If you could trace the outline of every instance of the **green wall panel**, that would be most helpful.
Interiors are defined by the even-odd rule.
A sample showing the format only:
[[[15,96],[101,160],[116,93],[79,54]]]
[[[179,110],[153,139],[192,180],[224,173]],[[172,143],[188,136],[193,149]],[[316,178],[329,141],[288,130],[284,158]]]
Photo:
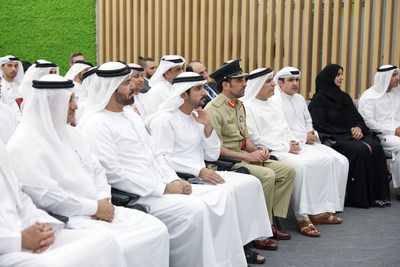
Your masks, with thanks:
[[[0,56],[11,54],[20,58],[20,60],[26,60],[32,63],[38,59],[45,59],[56,63],[60,68],[62,76],[65,74],[69,67],[69,55],[77,50],[84,54],[86,59],[95,65],[96,63],[96,0],[0,0]]]

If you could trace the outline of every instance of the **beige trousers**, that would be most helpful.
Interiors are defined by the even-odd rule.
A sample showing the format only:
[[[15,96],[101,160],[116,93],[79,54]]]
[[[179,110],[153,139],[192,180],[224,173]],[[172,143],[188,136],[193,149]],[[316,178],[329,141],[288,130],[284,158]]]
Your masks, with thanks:
[[[258,178],[262,185],[270,221],[273,222],[272,211],[276,217],[286,218],[295,179],[295,169],[288,164],[273,160],[264,161],[264,166],[252,164],[245,161],[236,164],[231,168],[235,170],[241,167],[247,168],[250,172],[250,174]]]

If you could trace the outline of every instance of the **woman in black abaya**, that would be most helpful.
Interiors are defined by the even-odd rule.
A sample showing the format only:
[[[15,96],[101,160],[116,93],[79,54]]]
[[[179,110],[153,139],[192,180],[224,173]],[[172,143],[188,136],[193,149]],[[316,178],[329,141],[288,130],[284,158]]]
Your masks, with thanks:
[[[316,82],[316,92],[309,106],[309,110],[311,114],[314,128],[319,132],[321,141],[326,144],[331,142],[333,150],[334,149],[348,158],[350,165],[347,184],[346,195],[346,205],[367,208],[371,206],[377,206],[381,207],[390,206],[390,196],[388,176],[384,152],[380,143],[368,136],[370,132],[363,119],[355,107],[351,98],[347,93],[343,92],[340,88],[343,78],[343,68],[335,64],[329,64],[317,75]]]

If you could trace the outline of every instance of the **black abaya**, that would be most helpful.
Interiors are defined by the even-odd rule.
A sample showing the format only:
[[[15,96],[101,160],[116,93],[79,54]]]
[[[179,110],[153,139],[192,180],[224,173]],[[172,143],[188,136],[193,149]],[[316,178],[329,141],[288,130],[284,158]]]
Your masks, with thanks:
[[[367,208],[375,204],[375,200],[390,200],[389,186],[385,155],[381,144],[368,136],[369,130],[362,117],[354,106],[350,96],[341,90],[334,82],[336,76],[341,66],[332,64],[327,66],[324,70],[319,73],[316,80],[317,92],[310,103],[309,108],[313,121],[314,128],[320,133],[329,135],[337,142],[333,149],[346,156],[349,161],[349,172],[346,193],[346,204],[352,206]],[[362,130],[364,137],[360,140],[356,140],[352,138],[351,127],[358,127]]]

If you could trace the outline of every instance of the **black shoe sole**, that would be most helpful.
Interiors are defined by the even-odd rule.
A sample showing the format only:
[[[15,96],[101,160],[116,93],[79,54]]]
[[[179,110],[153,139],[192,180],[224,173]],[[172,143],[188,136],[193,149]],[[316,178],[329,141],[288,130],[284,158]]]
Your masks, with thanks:
[[[291,238],[291,236],[287,237],[281,238],[279,238],[279,240],[290,240]],[[278,240],[278,238],[275,236],[269,238],[272,238],[270,239]]]

